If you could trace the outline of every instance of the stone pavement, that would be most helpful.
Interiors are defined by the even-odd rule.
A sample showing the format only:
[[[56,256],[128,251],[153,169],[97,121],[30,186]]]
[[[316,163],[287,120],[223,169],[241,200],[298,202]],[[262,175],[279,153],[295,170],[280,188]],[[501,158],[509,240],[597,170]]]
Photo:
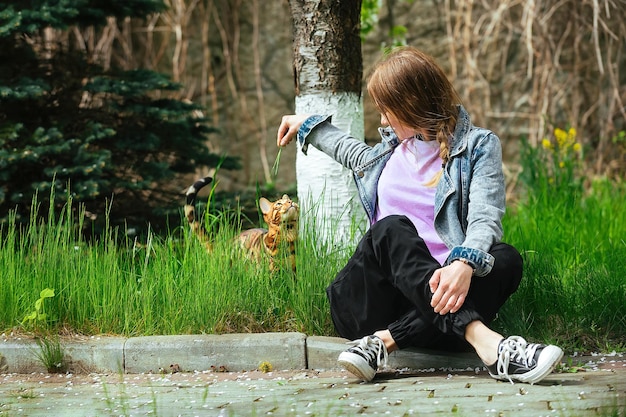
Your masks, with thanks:
[[[417,350],[396,352],[390,355],[390,371],[380,372],[372,383],[361,383],[346,372],[336,369],[336,356],[346,347],[344,339],[308,336],[298,333],[269,333],[263,334],[225,335],[162,336],[130,338],[91,337],[62,339],[60,343],[71,371],[65,374],[47,374],[35,357],[38,345],[31,339],[7,336],[0,338],[0,416],[107,416],[111,415],[202,416],[352,416],[383,414],[397,416],[430,414],[464,416],[626,416],[626,358],[618,354],[565,358],[563,369],[569,372],[555,372],[539,384],[529,385],[495,381],[488,375],[475,355],[462,354],[452,355]]]

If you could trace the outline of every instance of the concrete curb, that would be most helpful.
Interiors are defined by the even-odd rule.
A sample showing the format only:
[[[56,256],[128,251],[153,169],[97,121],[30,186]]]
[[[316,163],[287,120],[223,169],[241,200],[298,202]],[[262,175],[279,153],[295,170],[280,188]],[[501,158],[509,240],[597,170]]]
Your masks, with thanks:
[[[186,372],[211,370],[238,372],[258,369],[262,363],[270,364],[274,370],[289,370],[310,369],[329,370],[337,368],[336,359],[340,352],[346,349],[346,339],[321,336],[308,336],[302,333],[288,333],[269,333],[247,334],[152,336],[126,338],[98,336],[90,337],[66,337],[58,339],[70,372],[75,373],[128,373],[132,374],[180,371]],[[396,369],[464,370],[482,367],[482,363],[474,353],[446,354],[424,350],[409,349],[389,354],[389,367]],[[0,373],[20,373],[47,372],[37,355],[41,350],[34,338],[5,336],[0,339]]]
[[[135,373],[156,372],[160,370],[169,370],[174,367],[182,371],[220,370],[225,371],[237,371],[258,369],[261,363],[269,363],[275,369],[306,369],[306,336],[301,333],[261,333],[258,334],[198,335],[137,337],[128,339],[124,351],[126,373]]]

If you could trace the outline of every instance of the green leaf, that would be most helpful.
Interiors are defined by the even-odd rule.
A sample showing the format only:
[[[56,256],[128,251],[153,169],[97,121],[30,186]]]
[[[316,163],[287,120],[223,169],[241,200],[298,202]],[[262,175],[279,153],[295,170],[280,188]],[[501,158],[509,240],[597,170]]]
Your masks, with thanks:
[[[25,316],[23,321],[25,322],[28,321],[32,321],[36,319],[37,318],[37,314],[36,310]]]
[[[55,296],[54,289],[47,288],[43,290],[42,290],[40,294],[40,297],[41,299],[54,297]]]

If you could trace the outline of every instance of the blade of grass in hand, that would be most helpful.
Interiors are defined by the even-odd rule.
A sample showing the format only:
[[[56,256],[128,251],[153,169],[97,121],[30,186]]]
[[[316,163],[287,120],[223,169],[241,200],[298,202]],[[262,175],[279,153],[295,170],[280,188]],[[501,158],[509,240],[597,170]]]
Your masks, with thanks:
[[[281,147],[279,147],[278,152],[276,158],[272,167],[272,172],[274,177],[276,177],[277,176],[280,160],[281,153],[283,148]]]

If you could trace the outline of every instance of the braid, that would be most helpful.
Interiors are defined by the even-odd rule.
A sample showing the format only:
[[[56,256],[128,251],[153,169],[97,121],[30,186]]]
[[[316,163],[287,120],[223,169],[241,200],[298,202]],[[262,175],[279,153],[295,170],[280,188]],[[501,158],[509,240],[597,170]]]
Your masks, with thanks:
[[[437,130],[436,139],[439,144],[439,155],[442,160],[442,169],[449,160],[449,134],[448,123],[445,121],[440,121],[439,125]]]
[[[435,140],[439,143],[439,155],[442,161],[442,169],[429,181],[424,185],[431,187],[436,186],[440,179],[443,174],[444,169],[446,164],[449,160],[449,137],[450,125],[454,126],[456,123],[456,117],[452,117],[453,121],[447,121],[443,120],[439,121],[437,127],[437,131]]]

